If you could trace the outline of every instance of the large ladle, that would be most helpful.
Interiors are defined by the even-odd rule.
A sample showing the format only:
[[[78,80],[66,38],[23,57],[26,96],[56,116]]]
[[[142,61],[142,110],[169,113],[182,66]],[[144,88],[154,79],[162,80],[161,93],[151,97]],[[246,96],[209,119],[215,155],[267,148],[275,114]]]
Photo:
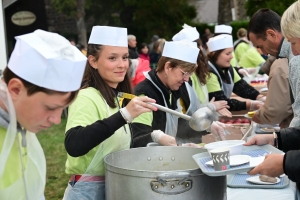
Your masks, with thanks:
[[[191,116],[184,114],[179,112],[160,105],[155,103],[148,103],[154,106],[160,110],[166,112],[184,119],[188,121],[189,121],[189,125],[193,130],[198,131],[202,131],[207,130],[214,120],[214,114],[209,108],[205,107],[203,107],[199,109]],[[118,96],[121,97],[131,99],[137,96],[131,94],[120,92],[119,91]]]

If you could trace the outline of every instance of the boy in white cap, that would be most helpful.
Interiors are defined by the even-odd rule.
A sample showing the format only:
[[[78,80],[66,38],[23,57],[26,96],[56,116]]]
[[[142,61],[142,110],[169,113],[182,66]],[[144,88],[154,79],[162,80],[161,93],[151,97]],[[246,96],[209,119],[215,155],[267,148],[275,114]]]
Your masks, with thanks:
[[[71,45],[68,40],[57,34],[39,30],[37,30],[32,33],[27,34],[16,37],[17,42],[9,61],[8,66],[4,71],[3,75],[3,79],[0,83],[0,175],[0,199],[37,200],[44,198],[44,193],[46,170],[45,156],[41,147],[34,133],[38,132],[49,127],[53,124],[59,124],[62,111],[66,108],[75,97],[80,86],[81,80],[83,75],[86,59],[77,48]]]
[[[86,69],[84,75],[81,89],[75,101],[70,105],[68,119],[66,127],[65,147],[68,154],[66,165],[66,173],[70,175],[70,179],[64,197],[65,200],[81,199],[100,200],[105,200],[105,176],[104,157],[110,153],[121,150],[129,149],[131,141],[131,131],[129,126],[134,118],[145,112],[156,110],[156,108],[145,102],[155,102],[155,100],[145,97],[135,97],[128,103],[118,97],[118,92],[132,93],[131,84],[128,73],[129,64],[128,57],[127,29],[107,26],[94,26],[91,33],[88,44]],[[164,136],[160,141],[165,139],[169,142],[169,136]]]

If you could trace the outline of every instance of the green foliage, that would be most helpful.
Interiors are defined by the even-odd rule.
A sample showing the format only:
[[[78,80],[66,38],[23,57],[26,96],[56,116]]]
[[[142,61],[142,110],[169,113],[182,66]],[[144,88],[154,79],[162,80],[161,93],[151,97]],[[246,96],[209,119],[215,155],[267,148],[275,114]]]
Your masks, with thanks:
[[[279,0],[248,0],[245,5],[245,7],[247,11],[247,15],[251,17],[256,11],[262,8],[269,8],[274,11],[278,13],[281,16],[286,9],[292,4],[296,1],[294,0],[283,0],[277,1]]]
[[[153,34],[156,34],[167,39],[171,39],[173,35],[179,31],[184,23],[191,24],[192,19],[196,17],[196,11],[194,7],[188,5],[187,0],[148,0],[144,1],[138,0],[116,0],[112,1],[102,0],[86,0],[85,7],[86,21],[92,17],[93,19],[93,25],[105,25],[125,27],[128,28],[128,33],[136,35],[139,43],[144,42],[149,42]],[[56,10],[69,16],[76,16],[76,0],[52,0],[52,5]],[[87,27],[87,34],[90,34],[91,27]]]
[[[53,200],[62,199],[65,190],[67,186],[68,180],[71,177],[64,172],[65,168],[65,163],[67,158],[67,154],[64,145],[65,128],[66,124],[66,119],[62,117],[62,122],[58,125],[54,125],[49,129],[39,132],[37,135],[43,149],[46,157],[47,171],[46,179],[45,198],[48,200]]]

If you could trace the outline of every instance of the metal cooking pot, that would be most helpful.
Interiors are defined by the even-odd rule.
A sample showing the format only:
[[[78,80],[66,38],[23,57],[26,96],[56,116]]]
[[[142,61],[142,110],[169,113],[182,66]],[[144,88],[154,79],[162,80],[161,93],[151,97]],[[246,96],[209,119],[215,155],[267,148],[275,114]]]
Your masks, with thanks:
[[[156,146],[158,147],[148,147],[125,150],[113,153],[105,157],[106,177],[106,200],[151,200],[155,199],[174,200],[226,200],[226,176],[212,177],[203,174],[193,159],[191,155],[207,151],[203,149],[184,147]]]

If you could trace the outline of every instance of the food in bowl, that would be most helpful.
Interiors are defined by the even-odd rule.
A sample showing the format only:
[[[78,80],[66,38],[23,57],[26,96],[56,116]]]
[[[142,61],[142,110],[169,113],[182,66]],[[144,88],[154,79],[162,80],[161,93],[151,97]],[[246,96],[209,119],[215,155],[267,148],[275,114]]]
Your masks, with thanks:
[[[224,140],[226,141],[221,141],[210,143],[205,145],[204,148],[206,148],[210,155],[210,151],[214,149],[221,148],[229,148],[230,150],[230,156],[235,155],[240,155],[242,152],[243,144],[246,142],[243,140]]]

